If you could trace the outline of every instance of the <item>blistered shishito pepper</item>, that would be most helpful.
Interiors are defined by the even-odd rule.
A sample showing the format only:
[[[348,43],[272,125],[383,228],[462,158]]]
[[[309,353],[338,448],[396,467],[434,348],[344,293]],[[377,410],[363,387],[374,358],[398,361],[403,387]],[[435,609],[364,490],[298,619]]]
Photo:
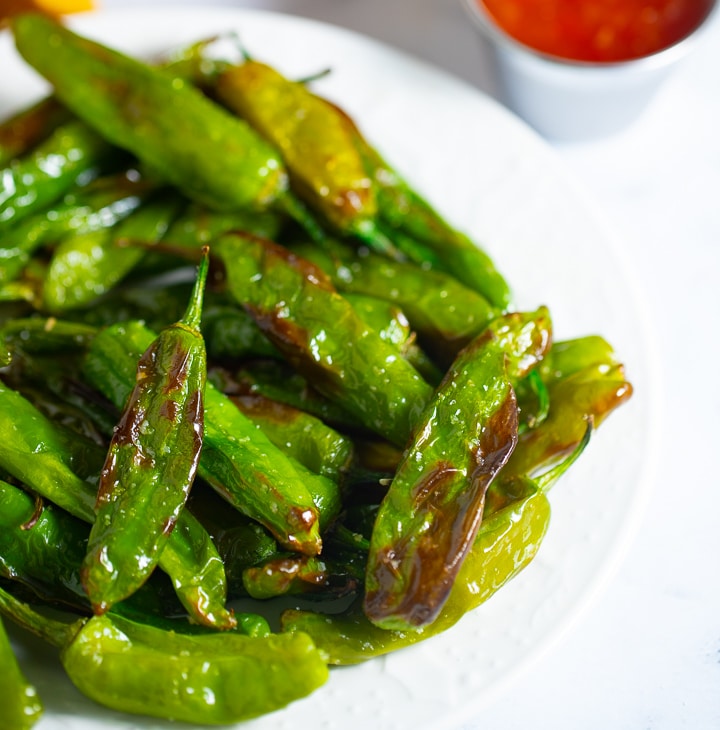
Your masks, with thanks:
[[[249,636],[233,632],[194,635],[177,633],[109,614],[68,624],[42,615],[0,588],[0,612],[61,650],[60,659],[69,678],[82,693],[99,704],[123,712],[205,725],[230,725],[279,709],[308,694],[326,682],[329,668],[307,634]]]
[[[245,415],[258,424],[263,431],[273,443],[312,471],[339,482],[347,471],[353,456],[353,445],[351,440],[310,414],[282,403],[277,402],[260,395],[247,394],[231,396],[233,401]]]
[[[191,198],[218,209],[256,208],[269,206],[287,191],[287,178],[282,161],[272,148],[246,124],[208,99],[188,82],[169,71],[152,67],[76,34],[48,18],[37,14],[25,14],[14,19],[12,25],[16,46],[24,59],[50,82],[58,99],[108,141],[131,152]]]
[[[21,395],[0,382],[0,432],[5,436],[0,442],[0,467],[36,492],[82,520],[91,523],[95,520],[96,480],[102,467],[103,453],[96,445],[52,423]],[[160,566],[171,578],[178,597],[193,619],[201,623],[226,628],[234,626],[234,619],[225,607],[226,583],[223,565],[208,534],[191,514],[183,512],[160,558]]]
[[[13,160],[31,151],[34,147],[48,136],[62,123],[68,120],[70,114],[55,98],[47,97],[14,114],[0,123],[0,167],[4,167]]]
[[[291,183],[300,197],[321,214],[339,233],[356,235],[384,251],[392,245],[377,229],[375,222],[377,210],[372,182],[365,168],[364,161],[344,120],[334,109],[309,91],[303,83],[291,81],[270,66],[253,60],[247,60],[240,65],[227,67],[217,76],[215,89],[222,102],[257,129],[279,151],[290,174]]]
[[[66,237],[55,250],[43,283],[43,300],[45,309],[56,312],[87,306],[113,287],[141,262],[146,252],[144,248],[131,242],[141,241],[146,244],[156,243],[164,234],[181,205],[181,198],[167,193],[148,201],[116,226]]]
[[[297,247],[297,251],[320,267],[331,279],[340,292],[370,295],[396,304],[404,313],[423,346],[446,364],[498,314],[498,310],[481,295],[444,272],[424,269],[414,264],[393,261],[371,252],[356,253],[341,245],[328,246],[324,249],[303,245]]]
[[[543,308],[532,314],[510,314],[496,320],[457,356],[415,428],[414,436],[381,504],[373,530],[366,577],[365,611],[369,619],[382,628],[409,630],[431,623],[439,613],[480,527],[486,490],[516,446],[518,421],[517,404],[511,380],[522,377],[542,359],[551,344],[551,329],[548,311]]]
[[[287,549],[312,554],[320,553],[319,515],[310,492],[290,460],[222,393],[208,382],[205,393],[205,435],[198,473],[240,511],[264,524]],[[122,407],[134,384],[137,359],[156,336],[140,322],[128,322],[111,326],[100,332],[91,344],[84,366],[84,372],[89,381],[118,407]]]
[[[350,303],[338,294],[326,276],[310,262],[271,242],[240,235],[226,235],[217,240],[213,251],[224,263],[228,292],[252,314],[262,329],[286,358],[318,391],[338,402],[363,425],[401,446],[408,441],[413,425],[432,395],[432,389],[398,352],[360,319]]]
[[[35,251],[45,243],[54,242],[69,234],[79,234],[110,228],[140,205],[149,188],[146,182],[131,180],[123,173],[99,180],[76,192],[69,193],[53,206],[29,216],[4,232],[0,242],[0,283],[11,281],[19,276]]]
[[[209,251],[205,249],[190,302],[183,318],[162,331],[140,358],[137,368],[136,382],[111,441],[99,483],[96,507],[96,519],[91,530],[83,572],[83,583],[96,613],[103,613],[117,602],[133,594],[147,579],[156,566],[183,509],[196,473],[203,441],[204,425],[204,395],[207,367],[206,351],[200,327],[204,289],[209,265]]]
[[[76,183],[89,181],[100,172],[100,166],[110,153],[109,145],[94,131],[80,121],[71,121],[60,126],[33,151],[0,172],[3,180],[3,188],[0,194],[0,229],[5,230],[12,224],[56,201]]]
[[[308,633],[326,656],[329,664],[347,665],[359,663],[413,644],[443,632],[455,624],[469,611],[478,607],[527,566],[537,554],[549,526],[551,508],[546,493],[579,456],[589,441],[592,429],[586,422],[584,435],[571,455],[535,480],[526,476],[501,474],[488,489],[485,514],[471,550],[459,570],[447,600],[436,619],[431,623],[411,631],[380,628],[369,621],[362,609],[361,601],[357,601],[346,613],[330,616],[302,610],[287,610],[282,617],[283,631],[300,631]]]

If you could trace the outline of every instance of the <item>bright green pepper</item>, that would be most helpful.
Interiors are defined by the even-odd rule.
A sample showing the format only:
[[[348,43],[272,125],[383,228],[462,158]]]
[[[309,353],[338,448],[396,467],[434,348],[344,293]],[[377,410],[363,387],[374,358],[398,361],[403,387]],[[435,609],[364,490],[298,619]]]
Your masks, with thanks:
[[[67,432],[49,421],[23,397],[0,382],[0,432],[6,436],[0,442],[0,467],[38,493],[84,521],[91,523],[95,520],[96,489],[93,485],[99,474],[102,463],[102,450],[71,432]],[[160,566],[171,576],[175,590],[186,609],[198,622],[229,628],[235,624],[232,616],[225,608],[226,583],[223,566],[209,536],[191,514],[183,512],[160,559]]]
[[[5,230],[31,213],[37,212],[57,200],[75,184],[89,181],[99,173],[101,164],[108,155],[108,145],[101,137],[81,122],[71,121],[59,127],[28,156],[22,158],[0,172],[3,185],[0,194],[0,230]]]
[[[65,237],[53,254],[43,285],[43,300],[46,310],[57,312],[89,305],[114,286],[141,262],[146,252],[144,248],[131,243],[139,241],[148,244],[154,243],[163,237],[180,206],[180,199],[170,194],[149,201],[133,212],[117,226]],[[131,245],[121,245],[126,241]]]
[[[551,335],[547,309],[528,315],[512,314],[499,318],[459,354],[417,424],[413,441],[408,447],[380,507],[373,530],[367,568],[364,610],[371,621],[381,627],[408,631],[431,623],[442,608],[464,559],[472,545],[481,521],[486,490],[512,453],[517,441],[518,413],[511,379],[522,377],[541,360],[549,348]]]
[[[341,297],[324,274],[312,264],[273,243],[239,235],[226,235],[217,240],[213,251],[225,265],[228,292],[250,312],[271,341],[285,356],[289,363],[325,396],[338,402],[363,425],[401,446],[408,440],[414,424],[432,394],[432,389],[398,352],[360,319],[350,303]]]
[[[45,617],[0,588],[0,611],[61,649],[60,659],[69,678],[82,693],[102,705],[124,712],[206,725],[225,725],[243,721],[281,708],[313,691],[328,680],[328,668],[309,637],[303,634],[247,636],[234,632],[194,635],[176,633],[109,614],[69,624]]]
[[[101,475],[95,509],[96,516],[89,538],[86,558],[83,564],[83,583],[96,613],[104,613],[115,603],[133,594],[146,580],[157,564],[183,509],[196,473],[203,441],[204,421],[204,393],[207,367],[204,341],[199,330],[204,289],[209,263],[207,248],[185,316],[177,323],[163,330],[141,357],[137,367],[136,383],[113,435]]]
[[[292,463],[225,395],[208,383],[205,392],[205,429],[203,450],[198,473],[235,507],[265,525],[287,549],[313,554],[320,552],[319,516],[311,495]],[[108,327],[93,340],[84,364],[84,372],[89,381],[118,407],[122,407],[134,384],[135,363],[156,336],[139,322],[129,322]]]
[[[375,226],[376,208],[374,191],[363,160],[343,119],[335,110],[309,91],[304,84],[288,80],[271,66],[248,59],[240,65],[225,68],[217,75],[215,89],[222,102],[257,129],[279,151],[289,172],[292,186],[302,198],[339,232],[347,235],[354,234],[380,250],[391,251],[393,246]]]
[[[25,14],[15,18],[12,23],[16,46],[24,59],[50,82],[58,99],[112,144],[130,151],[151,168],[192,198],[218,209],[266,208],[287,191],[287,177],[280,158],[250,127],[208,99],[184,79],[170,71],[152,67],[76,34],[48,18],[37,14]]]

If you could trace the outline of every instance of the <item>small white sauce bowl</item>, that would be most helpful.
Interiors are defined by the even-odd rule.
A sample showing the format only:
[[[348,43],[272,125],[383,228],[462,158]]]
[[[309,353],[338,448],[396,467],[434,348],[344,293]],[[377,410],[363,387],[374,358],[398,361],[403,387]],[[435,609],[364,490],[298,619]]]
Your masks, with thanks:
[[[481,35],[481,41],[490,46],[494,56],[497,86],[501,101],[547,138],[554,141],[581,141],[610,135],[623,129],[640,115],[663,81],[695,45],[719,3],[715,0],[706,16],[693,32],[676,43],[651,55],[622,62],[582,62],[550,55],[536,50],[516,40],[499,26],[478,0],[461,0],[468,14]]]

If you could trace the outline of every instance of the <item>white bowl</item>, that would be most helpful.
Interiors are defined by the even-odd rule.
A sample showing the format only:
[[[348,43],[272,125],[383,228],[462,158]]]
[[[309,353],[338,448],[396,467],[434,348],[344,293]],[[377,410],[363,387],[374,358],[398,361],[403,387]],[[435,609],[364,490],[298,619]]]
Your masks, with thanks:
[[[676,43],[651,55],[622,62],[582,62],[550,55],[536,50],[516,40],[503,30],[477,0],[461,0],[485,44],[489,45],[494,55],[497,86],[501,101],[547,138],[556,141],[576,141],[606,136],[621,130],[638,117],[667,76],[694,46],[719,4],[716,0],[703,20],[693,32]]]

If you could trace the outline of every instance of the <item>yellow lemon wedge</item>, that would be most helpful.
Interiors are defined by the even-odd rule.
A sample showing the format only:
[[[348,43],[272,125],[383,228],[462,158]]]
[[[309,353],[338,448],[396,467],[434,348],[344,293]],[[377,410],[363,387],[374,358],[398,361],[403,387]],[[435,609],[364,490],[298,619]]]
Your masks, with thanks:
[[[25,12],[38,11],[47,13],[54,16],[70,13],[86,11],[92,10],[94,6],[93,0],[2,0],[0,3],[0,28],[4,25],[11,16]]]

